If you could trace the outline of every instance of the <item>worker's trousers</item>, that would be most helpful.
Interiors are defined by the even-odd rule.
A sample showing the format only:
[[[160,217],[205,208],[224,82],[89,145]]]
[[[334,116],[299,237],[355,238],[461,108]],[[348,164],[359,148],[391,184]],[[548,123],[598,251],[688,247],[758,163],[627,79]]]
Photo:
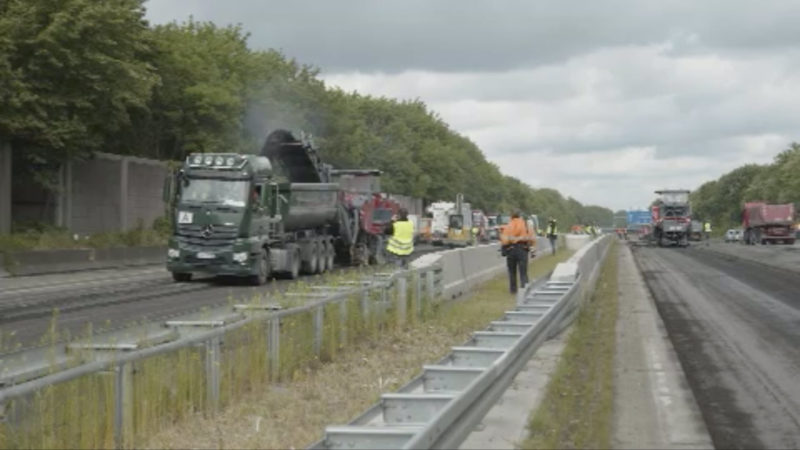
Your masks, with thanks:
[[[552,255],[555,255],[556,251],[557,239],[557,235],[549,235],[548,237],[550,242]]]
[[[523,288],[528,284],[528,251],[523,245],[514,245],[510,248],[506,257],[509,277],[509,285],[511,293],[517,293],[517,273],[519,273],[519,277],[520,287]]]

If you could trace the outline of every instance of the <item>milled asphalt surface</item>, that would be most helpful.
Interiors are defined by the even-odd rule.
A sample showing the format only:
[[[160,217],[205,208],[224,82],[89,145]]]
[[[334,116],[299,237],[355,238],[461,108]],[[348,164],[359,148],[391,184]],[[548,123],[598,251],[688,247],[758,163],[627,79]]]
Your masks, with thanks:
[[[635,253],[638,264],[655,301],[716,448],[800,448],[800,298],[800,276],[791,271],[772,267],[755,259],[753,250],[745,250],[732,256],[713,251],[700,245],[690,249],[658,248],[636,248]],[[771,248],[775,252],[789,252],[794,250]]]

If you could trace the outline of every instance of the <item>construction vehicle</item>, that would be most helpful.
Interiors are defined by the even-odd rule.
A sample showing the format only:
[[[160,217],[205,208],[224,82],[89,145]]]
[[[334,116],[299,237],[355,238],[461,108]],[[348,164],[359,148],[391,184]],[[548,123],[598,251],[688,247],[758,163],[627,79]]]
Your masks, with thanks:
[[[768,204],[764,202],[746,202],[742,214],[742,227],[744,231],[742,242],[749,245],[762,244],[774,244],[778,243],[791,245],[795,243],[796,238],[792,228],[795,218],[795,211],[794,204]]]
[[[458,193],[456,197],[456,201],[453,208],[448,213],[448,227],[447,236],[444,240],[444,244],[453,247],[464,247],[475,244],[475,237],[472,232],[473,227],[471,205],[463,201],[463,194]]]
[[[489,239],[488,218],[481,210],[472,210],[472,225],[473,223],[472,231],[475,238],[477,242],[482,243],[488,243]]]
[[[433,219],[430,217],[423,217],[419,219],[419,228],[418,241],[424,243],[430,244],[432,241],[432,223]]]
[[[368,195],[361,208],[354,208],[354,203],[331,177],[332,167],[321,162],[309,138],[301,134],[299,139],[287,130],[277,130],[268,136],[260,155],[221,153],[190,154],[181,168],[165,182],[164,198],[170,205],[174,220],[172,234],[169,240],[166,266],[176,281],[189,281],[195,272],[246,277],[254,284],[263,284],[272,276],[298,277],[300,273],[321,273],[332,269],[336,258],[342,263],[352,263],[357,260],[363,226],[369,226],[375,233],[387,219],[380,209],[389,207],[381,203],[371,203],[374,197]]]
[[[702,222],[697,220],[692,220],[690,226],[689,241],[701,241],[703,237],[703,233],[704,229]]]
[[[386,262],[385,244],[387,239],[383,232],[386,227],[400,208],[399,204],[380,191],[380,171],[376,170],[344,169],[330,169],[330,180],[340,186],[342,193],[342,205],[351,221],[358,225],[353,227],[352,234],[349,239],[355,243],[349,250],[350,255],[343,254],[342,259],[353,265],[382,264]]]
[[[691,217],[691,210],[689,202],[689,190],[662,190],[654,192],[660,196],[651,208],[653,223],[653,238],[659,247],[674,245],[688,248]]]
[[[449,213],[455,208],[455,203],[451,202],[445,202],[441,201],[432,203],[428,206],[427,211],[431,216],[431,243],[434,245],[443,245],[446,238],[447,238],[449,225],[448,219]]]

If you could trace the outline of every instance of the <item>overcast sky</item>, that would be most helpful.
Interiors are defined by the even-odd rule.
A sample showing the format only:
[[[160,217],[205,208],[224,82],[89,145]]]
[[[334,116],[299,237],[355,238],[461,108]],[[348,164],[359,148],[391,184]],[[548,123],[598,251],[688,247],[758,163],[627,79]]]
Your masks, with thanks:
[[[296,59],[319,67],[327,84],[372,95],[422,99],[454,129],[472,139],[502,171],[536,187],[552,187],[580,201],[619,209],[646,208],[658,188],[693,188],[745,163],[767,163],[791,141],[800,140],[800,1],[668,0],[594,1],[326,0],[150,0],[146,5],[151,23],[187,20],[189,16],[222,24],[240,23],[251,35],[251,48],[275,48]]]

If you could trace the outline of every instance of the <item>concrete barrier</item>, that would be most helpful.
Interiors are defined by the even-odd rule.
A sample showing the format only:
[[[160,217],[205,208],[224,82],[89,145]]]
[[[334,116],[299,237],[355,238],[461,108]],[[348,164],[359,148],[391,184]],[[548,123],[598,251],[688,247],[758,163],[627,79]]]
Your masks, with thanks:
[[[78,271],[83,270],[159,264],[164,264],[166,257],[166,247],[157,246],[153,247],[140,247],[97,249],[76,249],[9,252],[2,267],[15,276],[34,275]]]
[[[582,248],[592,240],[591,236],[587,235],[570,235],[565,235],[566,247],[567,249],[576,251]]]

